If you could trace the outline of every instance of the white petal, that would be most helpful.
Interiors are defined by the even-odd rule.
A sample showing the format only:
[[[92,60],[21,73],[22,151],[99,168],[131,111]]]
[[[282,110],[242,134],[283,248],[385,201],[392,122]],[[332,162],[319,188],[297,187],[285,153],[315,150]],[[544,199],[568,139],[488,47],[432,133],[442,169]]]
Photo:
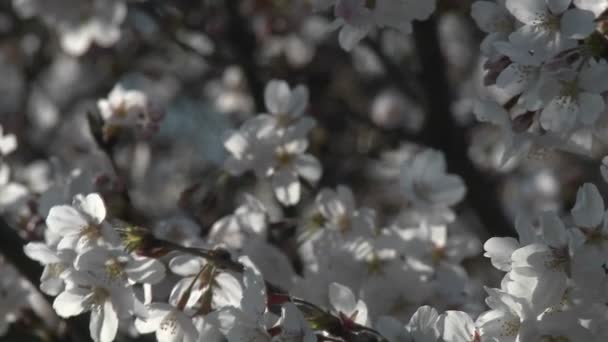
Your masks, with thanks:
[[[602,221],[604,213],[604,202],[596,186],[588,182],[578,189],[576,201],[571,213],[576,224],[581,227],[592,228],[598,227]]]
[[[514,238],[506,237],[493,237],[486,241],[483,247],[486,252],[483,256],[489,257],[493,266],[498,269],[507,272],[511,269],[511,253],[519,247],[519,243]]]
[[[567,37],[573,39],[583,39],[590,35],[595,29],[594,15],[592,12],[578,9],[570,9],[564,13],[561,19],[561,32]]]
[[[475,341],[474,337],[476,333],[476,328],[470,316],[464,312],[456,311],[446,311],[440,318],[439,326],[442,328],[442,336],[445,342],[466,342]]]
[[[39,262],[44,265],[61,262],[61,259],[57,256],[55,252],[50,249],[46,244],[38,242],[31,242],[24,246],[24,251],[26,255],[30,258]]]
[[[361,40],[366,36],[369,30],[367,27],[359,28],[345,24],[343,28],[340,30],[339,37],[339,41],[340,45],[343,49],[347,51],[351,51],[358,43]]]
[[[164,303],[153,303],[146,306],[147,317],[143,318],[137,318],[135,321],[135,327],[137,331],[144,334],[153,332],[159,329],[160,324],[164,318],[173,308],[173,307],[168,304]]]
[[[547,5],[552,13],[557,15],[562,13],[567,10],[571,2],[571,0],[546,0],[547,4]]]
[[[58,295],[55,299],[53,303],[53,307],[59,316],[66,318],[78,315],[85,311],[87,308],[85,304],[87,296],[90,294],[90,291],[85,289],[76,287],[65,291]]]
[[[198,273],[206,262],[201,258],[188,255],[180,255],[171,259],[169,263],[169,267],[171,271],[179,275],[184,276],[192,276]]]
[[[439,334],[436,327],[439,316],[438,311],[429,306],[420,306],[412,316],[408,324],[407,325],[415,341],[436,341]]]
[[[165,276],[165,268],[163,264],[157,260],[152,258],[146,258],[136,257],[125,266],[125,270],[130,280],[141,284],[145,283],[150,284],[155,284],[161,281]]]
[[[313,156],[309,154],[301,154],[303,155],[298,155],[294,161],[294,167],[300,176],[312,184],[316,183],[320,179],[322,171],[322,167],[319,161]]]
[[[116,337],[118,326],[118,318],[110,300],[106,300],[100,308],[92,310],[90,320],[89,329],[90,327],[91,338],[96,342],[112,342]]]
[[[329,291],[329,299],[331,304],[335,310],[349,316],[355,312],[356,308],[357,302],[354,295],[350,289],[340,284],[334,282],[330,284]]]
[[[271,80],[267,85],[265,89],[264,95],[265,101],[266,106],[270,113],[275,114],[285,114],[288,112],[290,103],[291,93],[289,86],[286,81],[275,80]]]
[[[548,10],[544,0],[506,0],[505,5],[509,12],[519,20],[525,24],[531,24],[537,19],[539,15],[548,15]]]
[[[583,92],[579,94],[578,99],[580,107],[581,114],[580,119],[583,124],[590,125],[594,124],[603,112],[605,108],[605,103],[603,98],[601,94]]]
[[[308,87],[301,85],[297,85],[294,89],[291,95],[289,110],[291,116],[299,116],[303,114],[308,104],[309,96]]]
[[[289,206],[294,205],[298,203],[300,199],[301,190],[301,186],[297,175],[289,168],[281,168],[277,173],[273,175],[271,180],[275,195],[280,202],[284,205]]]
[[[568,237],[565,226],[561,219],[553,212],[546,212],[541,215],[541,227],[544,241],[550,246],[555,247],[562,247],[567,244]]]
[[[100,195],[96,193],[92,193],[84,197],[82,195],[78,195],[74,197],[73,206],[77,209],[88,215],[94,223],[99,224],[105,219],[106,215],[106,209],[103,200]]]
[[[46,220],[48,228],[57,234],[63,236],[79,231],[88,224],[84,217],[73,207],[66,205],[52,207]]]

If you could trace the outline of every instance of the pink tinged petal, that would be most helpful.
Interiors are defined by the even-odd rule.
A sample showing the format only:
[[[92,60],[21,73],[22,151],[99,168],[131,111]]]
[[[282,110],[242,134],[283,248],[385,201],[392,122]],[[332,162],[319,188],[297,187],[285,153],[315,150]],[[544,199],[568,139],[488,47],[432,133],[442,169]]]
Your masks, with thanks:
[[[87,301],[89,296],[91,293],[89,290],[81,288],[77,287],[70,289],[63,292],[56,297],[53,303],[53,307],[59,316],[65,318],[75,316],[80,314],[88,309]]]
[[[457,311],[447,311],[440,317],[439,326],[442,327],[442,336],[445,342],[473,342],[476,332],[476,328],[474,323],[469,315],[463,312]]]
[[[322,167],[319,161],[313,156],[309,154],[301,154],[303,155],[298,155],[294,161],[294,167],[300,176],[307,181],[312,184],[316,183],[320,179],[322,172]]]
[[[275,114],[286,114],[289,109],[291,95],[291,91],[288,84],[284,81],[276,80],[271,80],[267,85],[265,89],[264,96],[266,106],[270,113]]]
[[[55,252],[50,249],[46,244],[38,242],[29,242],[24,248],[24,252],[29,258],[37,261],[44,265],[61,262],[62,260],[57,256]]]
[[[580,119],[583,124],[590,125],[594,124],[597,120],[605,108],[605,103],[603,98],[600,94],[583,92],[579,94],[578,99],[580,106]]]
[[[331,304],[335,310],[349,316],[354,313],[357,307],[357,302],[354,295],[350,289],[340,284],[336,283],[331,283],[329,289],[329,299]]]
[[[511,267],[511,254],[520,246],[516,239],[508,237],[500,238],[502,237],[493,237],[486,241],[483,247],[485,251],[484,256],[490,258],[493,266],[498,269],[506,272],[510,271]]]
[[[573,39],[583,39],[590,35],[595,29],[596,25],[594,21],[595,17],[592,12],[578,9],[570,9],[564,13],[561,19],[561,32],[567,37]]]
[[[604,212],[604,202],[596,186],[591,183],[587,183],[580,187],[577,193],[576,202],[571,212],[571,213],[576,224],[581,227],[592,228],[598,227],[602,223]]]
[[[99,224],[105,219],[106,215],[106,209],[103,200],[100,195],[96,193],[92,193],[84,197],[82,195],[78,195],[74,197],[73,204],[74,207],[87,215],[95,224]]]
[[[301,186],[297,174],[289,169],[291,168],[282,168],[277,173],[272,176],[271,182],[275,195],[281,204],[288,206],[294,205],[299,202],[301,193]]]
[[[547,5],[552,13],[557,15],[562,13],[567,10],[570,5],[571,1],[572,0],[546,0]]]
[[[137,331],[143,334],[150,333],[155,331],[159,328],[161,323],[166,315],[174,308],[168,304],[162,303],[153,303],[146,306],[147,316],[144,318],[137,318],[134,323]]]
[[[59,235],[64,236],[78,232],[88,224],[86,220],[79,211],[69,205],[61,205],[52,207],[46,220],[47,225],[51,231]]]

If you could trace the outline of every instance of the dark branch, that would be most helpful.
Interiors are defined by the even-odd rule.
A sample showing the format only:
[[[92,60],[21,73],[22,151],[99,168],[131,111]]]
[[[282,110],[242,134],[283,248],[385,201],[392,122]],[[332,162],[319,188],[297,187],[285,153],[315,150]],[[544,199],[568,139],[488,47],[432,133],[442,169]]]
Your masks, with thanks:
[[[449,169],[463,177],[468,190],[467,197],[468,201],[489,233],[494,236],[510,236],[514,235],[511,222],[506,216],[500,202],[497,183],[479,171],[468,157],[468,144],[464,129],[456,123],[451,112],[451,95],[449,83],[447,78],[445,62],[440,47],[436,19],[432,18],[426,22],[414,22],[414,37],[421,67],[421,80],[426,96],[427,119],[426,119],[423,137],[425,143],[434,148],[441,150],[445,153]]]

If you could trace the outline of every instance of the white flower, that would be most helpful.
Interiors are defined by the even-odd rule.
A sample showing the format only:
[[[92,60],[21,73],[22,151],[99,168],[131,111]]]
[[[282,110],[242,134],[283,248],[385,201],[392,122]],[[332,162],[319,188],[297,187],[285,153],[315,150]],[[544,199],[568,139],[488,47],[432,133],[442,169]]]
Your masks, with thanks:
[[[164,303],[153,303],[146,305],[147,315],[143,318],[137,318],[135,321],[135,326],[138,331],[143,334],[155,332],[158,342],[196,342],[199,335],[191,317],[178,308],[170,304]],[[179,302],[179,291],[173,290],[171,295],[170,302],[174,303]]]
[[[516,341],[520,333],[520,329],[525,330],[522,325],[525,320],[530,319],[533,321],[537,318],[528,312],[522,302],[508,293],[497,289],[485,288],[489,295],[486,302],[492,310],[486,312],[479,316],[476,323],[479,328],[483,338],[494,338],[496,342]]]
[[[594,17],[593,13],[576,8],[568,9],[571,1],[567,0],[532,0],[528,1],[512,0],[506,0],[505,4],[510,13],[524,24],[510,37],[515,41],[527,44],[534,50],[546,51],[550,56],[567,49],[575,47],[577,39],[583,39],[593,32],[595,28]]]
[[[409,323],[405,325],[399,321],[389,316],[384,316],[380,317],[376,325],[379,332],[390,342],[436,342],[439,337],[439,332],[437,328],[437,324],[439,316],[436,310],[429,306],[420,306],[411,317]]]
[[[608,75],[608,66],[605,62],[601,63],[592,61],[578,73],[570,72],[563,72],[558,79],[550,79],[545,82],[542,90],[544,100],[546,104],[541,113],[540,120],[542,127],[550,131],[567,133],[574,128],[576,124],[589,126],[595,123],[605,108],[605,103],[601,93],[608,90],[608,86],[604,80]]]
[[[117,243],[119,239],[117,235],[105,220],[106,214],[106,209],[103,200],[99,194],[94,193],[86,196],[80,195],[75,195],[72,206],[66,205],[52,207],[46,221],[48,229],[63,237],[59,243],[58,249],[72,249],[77,251],[82,251],[104,242]]]
[[[347,187],[342,185],[337,187],[336,191],[329,189],[324,189],[319,192],[315,201],[318,207],[319,212],[323,218],[325,227],[334,233],[338,233],[344,237],[349,236],[355,238],[372,236],[374,227],[375,214],[371,209],[365,208],[361,208],[357,209],[352,191]]]
[[[219,317],[221,328],[229,342],[252,341],[267,342],[271,342],[271,336],[267,330],[267,309],[266,286],[261,274],[249,259],[248,257],[242,257],[238,259],[245,267],[243,278],[244,287],[242,296],[239,307],[228,307],[219,312]]]
[[[119,323],[119,319],[127,317],[135,311],[135,297],[131,288],[120,285],[109,284],[89,273],[76,271],[71,273],[66,279],[69,286],[54,299],[53,307],[59,316],[66,318],[78,315],[87,311],[91,311],[90,329],[91,337],[95,342],[111,342],[115,339],[117,332]]]
[[[440,316],[437,325],[444,342],[481,342],[481,337],[479,329],[468,314],[460,311],[447,311]]]
[[[89,1],[69,0],[57,0],[53,1],[43,0],[13,0],[13,4],[18,13],[23,17],[40,16],[49,26],[53,26],[59,32],[61,45],[66,52],[75,55],[81,55],[85,53],[93,42],[103,47],[109,47],[116,43],[121,35],[120,27],[126,16],[128,6],[121,0],[93,0]]]
[[[268,220],[266,209],[263,203],[253,196],[249,194],[245,194],[243,204],[238,207],[233,214],[222,218],[213,224],[209,232],[209,241],[217,244],[222,243],[233,249],[242,249],[246,244],[250,238],[260,237],[265,239]]]
[[[133,284],[137,283],[144,284],[155,284],[161,281],[165,275],[165,269],[163,265],[155,259],[127,254],[121,249],[109,249],[101,247],[94,247],[89,250],[79,255],[75,261],[75,265],[76,269],[83,271],[93,272],[105,278],[110,282],[117,282],[127,284]]]
[[[390,27],[407,34],[411,32],[411,22],[414,20],[425,20],[432,14],[435,9],[435,0],[427,0],[404,1],[396,0],[370,1],[360,0],[336,0],[335,5],[334,12],[336,19],[332,26],[336,28],[342,27],[339,36],[340,45],[346,50],[350,50],[373,29],[376,27]]]
[[[427,149],[414,156],[412,160],[403,164],[401,174],[401,183],[407,199],[413,202],[414,205],[428,207],[438,206],[441,207],[447,207],[455,204],[462,200],[465,194],[466,189],[462,180],[459,176],[446,173],[446,163],[442,152],[430,149]]]
[[[507,272],[511,270],[511,257],[513,252],[523,246],[533,243],[535,240],[535,234],[532,226],[528,219],[525,216],[521,215],[516,218],[515,227],[519,236],[519,240],[511,237],[492,237],[485,242],[483,247],[485,251],[484,256],[490,258],[493,266],[498,269]]]
[[[333,308],[338,314],[343,321],[352,323],[353,322],[362,325],[368,325],[368,312],[366,304],[361,300],[357,300],[351,290],[344,286],[334,282],[330,284],[329,291],[329,300]]]
[[[286,82],[281,80],[271,80],[266,86],[264,94],[265,104],[270,114],[259,114],[256,119],[263,120],[262,126],[258,132],[258,136],[275,135],[282,136],[288,134],[291,139],[300,139],[305,138],[314,125],[314,120],[308,117],[303,117],[309,99],[308,89],[303,85],[298,85],[292,90]]]
[[[53,250],[44,243],[36,242],[29,242],[24,248],[25,254],[30,258],[44,265],[44,269],[40,281],[40,287],[41,291],[48,295],[55,296],[64,290],[65,284],[64,279],[69,272],[73,269],[72,264],[77,255],[74,251],[65,249],[61,250]]]
[[[97,105],[101,116],[105,123],[104,128],[109,135],[113,129],[119,128],[137,128],[146,134],[150,134],[158,130],[158,123],[163,115],[161,112],[156,111],[150,103],[147,95],[143,91],[132,89],[125,89],[121,84],[117,84],[112,90],[106,99],[102,99],[98,100]]]
[[[17,140],[14,134],[6,134],[4,133],[2,125],[0,125],[0,158],[9,154],[15,150],[16,150],[17,146]]]
[[[486,55],[491,57],[496,54],[493,44],[498,41],[505,41],[514,28],[514,19],[508,12],[503,4],[490,1],[475,1],[471,7],[471,16],[475,21],[478,27],[484,32],[488,33],[481,44],[482,52]]]

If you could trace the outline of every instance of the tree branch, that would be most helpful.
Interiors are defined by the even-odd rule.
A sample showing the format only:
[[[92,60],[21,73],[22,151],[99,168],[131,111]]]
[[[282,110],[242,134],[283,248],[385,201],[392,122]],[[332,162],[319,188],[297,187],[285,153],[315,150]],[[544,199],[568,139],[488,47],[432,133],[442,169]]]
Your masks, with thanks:
[[[507,218],[501,205],[498,192],[498,184],[479,171],[468,157],[468,144],[464,129],[457,125],[451,112],[451,93],[444,60],[440,46],[436,19],[432,18],[426,21],[414,23],[414,39],[422,69],[421,74],[421,80],[426,96],[427,117],[422,137],[425,143],[434,148],[444,151],[449,169],[463,177],[467,187],[467,200],[476,212],[480,220],[490,234],[497,236],[513,236],[514,232],[511,221]]]

